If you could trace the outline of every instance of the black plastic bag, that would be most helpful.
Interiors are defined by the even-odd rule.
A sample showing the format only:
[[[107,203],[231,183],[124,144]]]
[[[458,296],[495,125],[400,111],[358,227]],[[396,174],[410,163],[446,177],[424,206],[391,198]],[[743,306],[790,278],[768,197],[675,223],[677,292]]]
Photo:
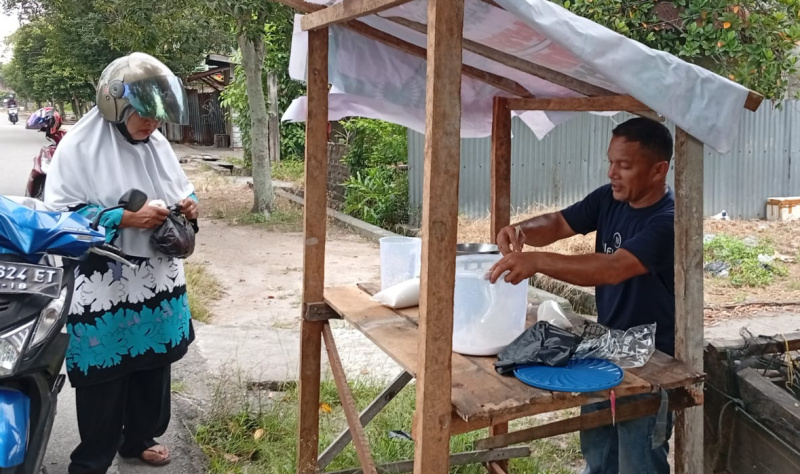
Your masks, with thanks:
[[[151,244],[159,251],[170,257],[184,259],[190,256],[194,252],[195,244],[195,235],[196,231],[193,223],[190,223],[180,211],[180,206],[172,206],[168,217],[154,232],[151,237]]]
[[[498,373],[502,375],[510,375],[515,368],[527,365],[538,364],[556,367],[565,366],[572,357],[577,347],[581,341],[580,337],[567,331],[563,330],[544,321],[540,321],[527,329],[498,355],[498,361],[494,364]]]

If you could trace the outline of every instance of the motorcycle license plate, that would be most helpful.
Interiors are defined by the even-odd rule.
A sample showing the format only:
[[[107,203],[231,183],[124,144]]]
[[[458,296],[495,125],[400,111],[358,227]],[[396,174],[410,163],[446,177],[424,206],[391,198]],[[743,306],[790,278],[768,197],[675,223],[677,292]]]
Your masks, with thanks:
[[[54,298],[58,297],[60,293],[63,275],[63,269],[44,266],[19,263],[0,262],[0,294],[10,294],[17,293],[38,294]]]

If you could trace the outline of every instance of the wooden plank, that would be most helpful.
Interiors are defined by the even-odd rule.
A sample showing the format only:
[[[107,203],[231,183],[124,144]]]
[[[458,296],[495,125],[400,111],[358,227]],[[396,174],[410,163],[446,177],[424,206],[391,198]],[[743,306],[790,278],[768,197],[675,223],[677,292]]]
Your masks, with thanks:
[[[421,271],[419,345],[416,402],[414,474],[445,474],[449,472],[449,459],[451,400],[453,309],[458,218],[458,193],[460,160],[462,38],[464,11],[464,0],[428,0],[425,155],[422,221],[422,267]]]
[[[301,26],[304,31],[312,30],[333,25],[339,23],[376,13],[407,3],[412,0],[346,0],[305,16],[301,19]]]
[[[495,243],[499,231],[510,223],[511,201],[511,112],[508,108],[508,98],[494,97],[491,145],[491,209],[490,242]]]
[[[322,302],[323,303],[310,303],[306,304],[307,311],[304,316],[306,321],[327,321],[331,319],[339,319],[342,317],[326,303]]]
[[[539,98],[514,98],[508,99],[507,105],[510,110],[564,111],[592,111],[596,112],[609,111],[626,111],[631,112],[652,111],[649,107],[629,95],[608,95],[610,96],[597,97]]]
[[[476,441],[474,445],[476,449],[492,449],[578,431],[590,429],[608,425],[612,423],[611,409],[606,409],[595,412],[505,434],[495,435]],[[658,412],[661,400],[656,394],[653,398],[626,403],[619,403],[617,408],[616,421],[620,422],[634,419],[654,414]],[[679,410],[684,408],[698,405],[698,400],[694,394],[685,389],[678,389],[670,394],[669,403],[670,410]],[[700,395],[702,404],[702,392]]]
[[[766,379],[753,368],[747,368],[737,373],[739,391],[748,412],[791,445],[800,448],[800,402],[789,393],[782,384],[779,388]]]
[[[787,343],[790,351],[800,350],[800,331],[795,333],[771,335],[767,337],[761,337],[756,341],[748,343],[747,351],[743,355],[745,356],[750,355],[776,353],[785,353],[786,349]],[[708,345],[713,351],[716,358],[721,359],[726,359],[728,350],[737,350],[742,349],[745,343],[741,337],[734,339],[711,339],[707,340]]]
[[[307,304],[323,301],[326,228],[327,184],[328,67],[328,32],[326,28],[309,33],[308,83],[308,114],[306,125],[305,189],[303,272],[303,314],[308,311]],[[318,450],[319,424],[319,404],[321,361],[321,335],[323,323],[303,320],[301,324],[301,332],[299,396],[300,401],[298,435],[297,468],[299,474],[312,474],[317,472],[316,465]]]
[[[490,426],[489,431],[489,435],[493,437],[509,433],[509,426],[508,422],[504,422]],[[504,474],[508,472],[509,465],[507,461],[498,461],[487,464],[489,472],[495,472]]]
[[[396,397],[399,393],[414,377],[404,370],[383,392],[376,397],[370,405],[361,412],[359,419],[362,426],[366,427],[373,418],[392,400]],[[352,439],[352,435],[349,429],[345,429],[318,458],[318,466],[319,470],[324,470],[330,463],[346,446]]]
[[[350,431],[353,435],[353,442],[362,470],[366,474],[373,474],[377,473],[370,451],[369,444],[359,417],[354,399],[347,383],[346,375],[336,346],[330,325],[326,322],[323,327],[323,336],[329,361],[341,403]]]
[[[515,447],[494,450],[474,451],[455,454],[449,456],[449,461],[451,466],[461,466],[471,464],[490,462],[507,459],[527,457],[531,456],[531,449],[528,447]],[[414,468],[414,461],[408,460],[378,466],[378,473],[400,473],[411,472]],[[328,474],[360,474],[361,469],[350,469],[327,473]]]
[[[508,461],[500,461],[496,462],[491,462],[487,464],[487,469],[490,474],[507,474],[507,469]],[[507,466],[504,469],[503,465]]]
[[[587,96],[598,96],[617,95],[613,92],[606,89],[572,77],[568,75],[534,63],[510,54],[464,38],[463,43],[464,50],[474,53],[496,62],[574,91]],[[384,17],[389,20],[418,32],[426,32],[427,28],[424,24],[398,17]]]
[[[764,99],[764,96],[758,93],[753,91],[749,91],[747,99],[746,99],[744,107],[751,111],[756,111],[759,107]]]
[[[797,445],[787,447],[773,437],[770,433],[737,410],[731,409],[731,415],[734,419],[729,457],[725,459],[724,469],[718,472],[729,474],[787,474],[800,472],[800,456],[797,452]]]
[[[676,357],[698,372],[703,369],[703,244],[703,143],[677,127],[675,137],[675,298],[676,326],[675,349]],[[691,474],[703,471],[703,421],[701,408],[694,408],[678,412],[675,423],[676,443],[675,474]]]
[[[660,387],[668,390],[676,388],[689,386],[703,382],[705,379],[705,374],[699,371],[689,368],[686,364],[660,351],[656,351],[645,366],[639,368],[627,369],[627,371],[650,383],[655,387]]]

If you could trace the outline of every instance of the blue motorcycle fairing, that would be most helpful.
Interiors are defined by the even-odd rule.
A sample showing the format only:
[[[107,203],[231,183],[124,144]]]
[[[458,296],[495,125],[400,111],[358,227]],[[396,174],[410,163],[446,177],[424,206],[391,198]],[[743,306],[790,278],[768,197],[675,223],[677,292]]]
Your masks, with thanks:
[[[91,222],[77,212],[57,212],[34,210],[20,204],[0,195],[0,254],[12,254],[30,256],[47,253],[69,257],[81,257],[89,248],[105,243],[105,233],[103,229],[95,231],[90,228]]]
[[[9,468],[23,463],[26,455],[30,418],[30,399],[23,393],[16,390],[0,387],[0,468]]]

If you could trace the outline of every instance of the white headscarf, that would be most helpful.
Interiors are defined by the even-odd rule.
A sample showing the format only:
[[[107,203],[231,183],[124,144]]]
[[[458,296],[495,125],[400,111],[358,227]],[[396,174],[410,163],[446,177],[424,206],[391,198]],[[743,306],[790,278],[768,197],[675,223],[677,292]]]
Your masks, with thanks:
[[[58,146],[48,173],[44,196],[47,204],[61,210],[85,204],[107,207],[114,206],[125,192],[133,188],[144,191],[150,200],[161,199],[171,206],[192,195],[194,189],[180,166],[179,161],[167,139],[158,131],[153,132],[147,143],[130,143],[113,124],[102,117],[95,107],[68,132]],[[150,238],[153,231],[135,228],[125,228],[118,231],[117,245],[129,256],[148,258],[165,256],[151,247]]]

